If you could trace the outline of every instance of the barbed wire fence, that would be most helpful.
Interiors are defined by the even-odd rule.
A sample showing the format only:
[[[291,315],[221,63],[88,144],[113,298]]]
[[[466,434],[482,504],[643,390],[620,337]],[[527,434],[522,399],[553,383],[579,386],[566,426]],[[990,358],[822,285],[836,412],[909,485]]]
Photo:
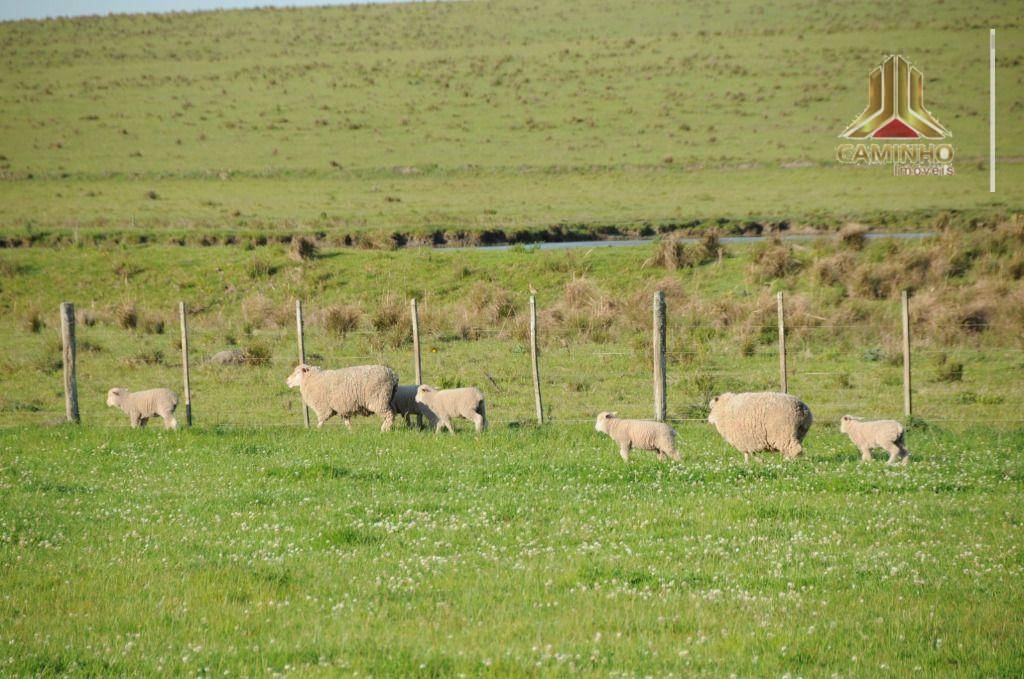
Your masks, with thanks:
[[[418,300],[410,300],[409,322],[390,330],[353,328],[332,333],[323,322],[308,322],[323,312],[295,299],[295,320],[267,325],[247,322],[240,332],[250,340],[249,354],[239,356],[246,369],[194,359],[196,355],[208,356],[219,347],[237,345],[238,337],[222,323],[208,325],[191,318],[185,303],[179,303],[181,363],[161,359],[142,366],[150,378],[165,386],[180,384],[182,410],[178,420],[189,426],[193,415],[201,426],[310,425],[298,392],[285,386],[284,378],[299,361],[330,367],[382,362],[395,368],[403,384],[427,383],[438,387],[477,386],[485,392],[490,423],[509,426],[589,422],[602,410],[616,410],[624,417],[652,418],[681,423],[705,421],[709,397],[724,391],[785,391],[801,397],[811,408],[817,421],[829,422],[847,413],[876,417],[918,418],[947,424],[1024,425],[1024,402],[1012,387],[1005,393],[960,391],[957,404],[942,403],[946,391],[923,379],[914,362],[933,356],[954,357],[951,379],[959,380],[966,360],[979,382],[991,384],[1008,361],[991,360],[1000,356],[1020,367],[1024,349],[1005,347],[983,349],[914,347],[909,297],[903,293],[898,321],[888,328],[875,323],[820,323],[795,333],[788,328],[784,295],[777,296],[777,322],[751,326],[764,337],[776,334],[773,342],[762,342],[752,351],[719,352],[693,339],[695,335],[711,337],[721,330],[712,324],[675,324],[662,292],[654,294],[650,331],[637,330],[632,346],[622,341],[583,341],[553,337],[538,319],[536,297],[530,296],[528,324],[513,315],[487,328],[474,328],[469,336],[422,326]],[[74,305],[63,302],[60,311],[65,421],[80,422],[78,373],[90,383],[85,390],[92,404],[110,385],[95,385],[93,372],[78,354]],[[836,336],[900,338],[900,351],[886,353],[876,343],[866,342],[856,360],[839,360],[844,350],[814,337],[813,332],[828,332]],[[108,414],[91,418],[112,424],[116,415]]]

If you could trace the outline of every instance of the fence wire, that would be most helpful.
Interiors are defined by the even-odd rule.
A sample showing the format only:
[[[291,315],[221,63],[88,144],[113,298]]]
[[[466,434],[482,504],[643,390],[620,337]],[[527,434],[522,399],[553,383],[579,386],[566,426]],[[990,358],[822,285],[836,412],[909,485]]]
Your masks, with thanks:
[[[198,426],[302,425],[302,408],[298,391],[286,387],[285,379],[299,360],[294,322],[232,328],[211,315],[197,313],[189,318],[193,422]],[[851,323],[802,327],[787,336],[788,391],[807,402],[818,422],[831,422],[848,413],[868,417],[903,417],[902,356],[898,349],[899,319],[890,326]],[[624,417],[654,417],[654,379],[650,328],[597,341],[557,333],[539,324],[539,360],[545,420],[552,423],[591,422],[599,411],[614,410]],[[914,415],[925,420],[954,424],[996,424],[1009,427],[1024,424],[1020,382],[1006,377],[1024,370],[1024,348],[1015,346],[914,346],[912,350]],[[469,338],[433,330],[420,334],[423,381],[437,387],[477,386],[485,393],[489,420],[496,424],[535,422],[529,339],[518,322],[506,322],[491,328],[472,329]],[[779,390],[779,348],[769,331],[752,345],[740,346],[713,323],[695,340],[694,325],[674,324],[669,308],[666,358],[667,420],[683,424],[705,422],[708,398],[723,391]],[[83,422],[126,426],[126,417],[105,405],[106,390],[116,385],[136,389],[166,386],[180,392],[182,363],[176,323],[156,332],[99,325],[79,325],[77,336],[79,402]],[[59,353],[50,329],[37,334],[0,324],[0,336],[7,347],[18,347],[18,355],[8,356],[0,425],[51,424],[63,417]],[[307,362],[327,368],[378,362],[395,368],[403,385],[414,383],[412,342],[403,325],[377,330],[362,328],[332,333],[317,318],[316,306],[307,305],[305,339]],[[827,345],[806,335],[821,328],[844,330]],[[238,351],[239,364],[220,365],[209,360],[216,352]],[[777,333],[775,323],[759,327]]]

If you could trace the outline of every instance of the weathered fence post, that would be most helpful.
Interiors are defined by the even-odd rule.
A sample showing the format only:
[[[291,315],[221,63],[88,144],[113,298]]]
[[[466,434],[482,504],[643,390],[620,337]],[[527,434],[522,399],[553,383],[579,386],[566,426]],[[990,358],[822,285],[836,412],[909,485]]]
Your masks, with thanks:
[[[665,308],[665,300],[663,291],[658,290],[653,297],[653,354],[655,418],[659,421],[664,421],[666,417],[666,327]]]
[[[781,291],[777,293],[778,338],[779,361],[780,377],[780,389],[782,393],[788,393],[788,382],[787,359],[784,313],[784,293]]]
[[[304,328],[302,310],[302,304],[300,299],[296,299],[296,325],[299,361],[301,365],[305,363],[304,334]],[[304,426],[309,429],[310,424],[309,411],[304,402],[302,408],[303,412]]]
[[[190,387],[189,361],[188,338],[186,314],[186,307],[184,301],[179,301],[179,307],[182,360],[184,401],[185,405],[185,418],[186,426],[191,427],[192,423],[191,396]]]
[[[77,387],[76,364],[75,315],[73,303],[64,302],[60,304],[63,375],[63,383],[65,398],[66,419],[70,422],[80,423]]]
[[[910,330],[909,313],[909,305],[908,292],[904,289],[901,294],[902,308],[902,337],[903,359],[903,388],[904,414],[908,417],[912,416],[911,366]]]
[[[536,299],[535,295],[530,295],[530,334],[532,375],[535,405],[536,415],[538,424],[544,424],[539,367],[538,339],[537,334],[537,320]]]
[[[417,300],[413,297],[410,301],[410,309],[412,330],[413,352],[413,356],[415,380],[416,385],[422,384],[422,365],[419,330]],[[422,415],[417,412],[417,428],[423,427]]]

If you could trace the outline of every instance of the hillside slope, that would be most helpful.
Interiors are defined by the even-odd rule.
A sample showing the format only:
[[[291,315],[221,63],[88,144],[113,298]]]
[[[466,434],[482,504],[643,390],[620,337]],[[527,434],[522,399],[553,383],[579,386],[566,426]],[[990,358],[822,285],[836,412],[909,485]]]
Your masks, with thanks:
[[[0,24],[0,230],[13,235],[69,226],[87,231],[229,229],[358,231],[539,230],[563,223],[595,229],[725,218],[827,223],[851,217],[916,225],[942,211],[1011,213],[1022,205],[1022,20],[1003,3],[912,3],[903,9],[915,22],[892,21],[889,2],[827,4],[576,2],[470,2],[124,16]],[[939,178],[894,178],[888,168],[854,169],[834,162],[837,134],[864,108],[867,72],[896,47],[924,71],[929,109],[955,133],[957,175]],[[1000,192],[987,194],[987,43],[989,26],[999,29]]]

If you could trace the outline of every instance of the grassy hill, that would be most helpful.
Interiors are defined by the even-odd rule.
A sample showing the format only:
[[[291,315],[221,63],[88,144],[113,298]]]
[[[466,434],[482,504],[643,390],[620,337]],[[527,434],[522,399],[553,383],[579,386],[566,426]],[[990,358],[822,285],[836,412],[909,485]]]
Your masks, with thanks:
[[[831,224],[851,218],[921,227],[945,211],[972,219],[1022,208],[1024,32],[1020,15],[1001,3],[910,3],[899,10],[913,22],[895,19],[888,2],[798,3],[558,2],[469,2],[128,16],[0,24],[0,235],[30,239],[54,230],[83,235],[122,232],[161,234],[236,230],[437,235],[442,240],[466,231],[544,232],[565,224],[587,233],[724,220]],[[885,55],[898,49],[926,74],[926,105],[953,133],[957,156],[955,178],[893,178],[888,168],[853,169],[834,162],[838,132],[865,107],[866,75]],[[987,28],[999,29],[999,193],[987,193]]]

